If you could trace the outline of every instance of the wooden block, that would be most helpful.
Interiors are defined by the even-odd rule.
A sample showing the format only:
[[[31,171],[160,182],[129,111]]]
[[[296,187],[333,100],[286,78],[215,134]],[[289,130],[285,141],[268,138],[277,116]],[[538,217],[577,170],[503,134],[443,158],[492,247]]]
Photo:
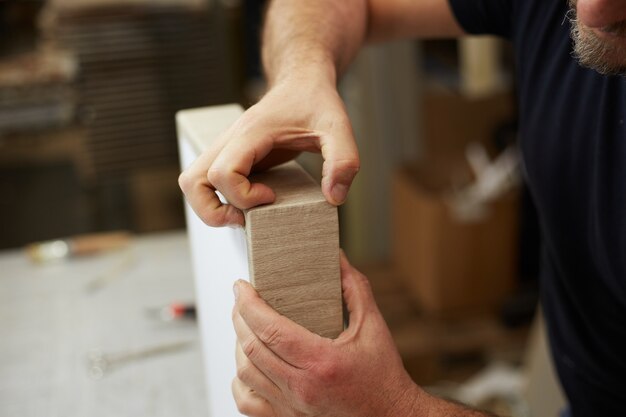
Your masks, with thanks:
[[[342,302],[339,262],[339,247],[337,209],[325,200],[317,183],[295,162],[290,162],[262,174],[255,175],[253,181],[269,185],[276,193],[276,200],[273,204],[254,208],[245,212],[247,243],[251,282],[263,298],[277,311],[308,329],[324,337],[336,338],[343,329]]]
[[[246,229],[212,228],[201,222],[187,204],[186,213],[193,261],[200,329],[202,336],[210,415],[214,417],[240,416],[230,391],[230,384],[236,373],[234,358],[235,335],[230,318],[233,303],[232,286],[235,279],[249,279],[268,303],[281,313],[312,331],[326,337],[336,337],[343,329],[339,258],[337,210],[326,202],[316,182],[295,163],[287,163],[250,179],[269,185],[276,192],[276,202],[245,211]],[[242,114],[242,108],[236,105],[180,111],[177,116],[181,165],[186,167]]]

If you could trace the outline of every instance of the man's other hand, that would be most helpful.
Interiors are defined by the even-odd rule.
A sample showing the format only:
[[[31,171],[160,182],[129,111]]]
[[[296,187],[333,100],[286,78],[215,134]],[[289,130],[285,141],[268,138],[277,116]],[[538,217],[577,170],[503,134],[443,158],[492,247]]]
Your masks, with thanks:
[[[249,174],[256,170],[262,170],[294,158],[300,151],[321,152],[324,160],[322,176],[322,191],[330,204],[339,205],[344,202],[353,179],[359,169],[359,160],[351,126],[342,101],[334,85],[322,77],[308,77],[304,79],[291,79],[277,84],[255,105],[250,108],[199,157],[179,178],[179,184],[192,208],[205,223],[215,227],[229,225],[244,225],[244,219],[241,210],[273,202],[275,198],[273,191],[263,184],[251,183],[248,179]],[[215,191],[220,192],[230,204],[222,205]]]
[[[279,314],[263,301],[248,283],[241,281],[235,284],[236,301],[232,316],[237,336],[237,375],[232,384],[233,394],[241,414],[255,417],[326,416],[392,416],[417,415],[415,407],[422,392],[411,380],[406,372],[388,329],[375,303],[367,278],[351,266],[342,253],[341,264],[343,294],[350,316],[350,326],[335,340],[327,339],[314,334]]]

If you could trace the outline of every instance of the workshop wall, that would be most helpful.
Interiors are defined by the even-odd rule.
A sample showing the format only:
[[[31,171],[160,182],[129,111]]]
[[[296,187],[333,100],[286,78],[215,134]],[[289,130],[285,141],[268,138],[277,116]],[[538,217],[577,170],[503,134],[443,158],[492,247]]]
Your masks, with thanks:
[[[182,200],[176,181],[179,169],[174,114],[182,109],[240,100],[243,49],[239,40],[242,7],[198,0],[172,1],[89,1],[55,0],[30,2],[10,1],[0,4],[0,16],[5,34],[0,43],[0,187],[3,197],[0,206],[0,248],[21,245],[30,241],[79,233],[118,229],[146,232],[184,227]]]

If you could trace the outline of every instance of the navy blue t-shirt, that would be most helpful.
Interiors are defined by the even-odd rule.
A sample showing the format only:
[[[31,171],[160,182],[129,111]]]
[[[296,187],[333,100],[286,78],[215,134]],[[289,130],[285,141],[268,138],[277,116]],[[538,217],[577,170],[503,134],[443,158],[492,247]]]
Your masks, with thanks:
[[[541,299],[556,367],[574,416],[626,416],[626,77],[603,76],[592,70],[581,67],[571,55],[570,22],[566,18],[567,0],[449,0],[460,25],[470,34],[498,34],[511,40],[515,48],[519,95],[520,141],[526,178],[538,210],[543,236]]]

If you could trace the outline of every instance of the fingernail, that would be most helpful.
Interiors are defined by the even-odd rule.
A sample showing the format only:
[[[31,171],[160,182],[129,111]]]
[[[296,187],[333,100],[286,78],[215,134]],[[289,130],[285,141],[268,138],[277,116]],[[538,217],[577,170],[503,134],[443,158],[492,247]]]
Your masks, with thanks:
[[[239,281],[240,280],[236,280],[233,286],[233,291],[235,299],[235,301],[237,301],[239,293],[239,287],[238,289]]]
[[[344,184],[338,183],[332,187],[331,191],[331,195],[334,201],[338,204],[339,204],[343,203],[346,197],[348,190],[348,186]]]

